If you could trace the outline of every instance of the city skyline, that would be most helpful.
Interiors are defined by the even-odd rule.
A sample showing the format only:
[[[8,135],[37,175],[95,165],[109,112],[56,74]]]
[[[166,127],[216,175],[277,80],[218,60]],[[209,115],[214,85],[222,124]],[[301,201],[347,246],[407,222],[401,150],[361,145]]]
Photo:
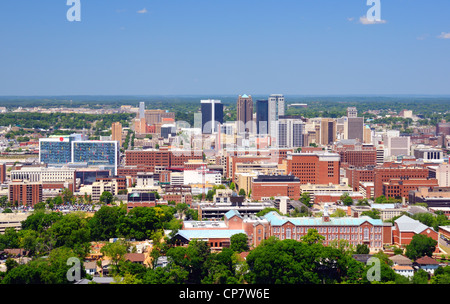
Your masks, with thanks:
[[[400,1],[381,1],[381,21],[370,25],[365,16],[370,8],[365,1],[355,0],[338,3],[326,0],[312,4],[305,1],[285,1],[274,3],[267,1],[231,1],[211,4],[205,1],[197,1],[193,4],[176,1],[169,3],[151,3],[147,1],[102,1],[90,2],[81,0],[81,22],[70,22],[65,18],[69,7],[65,1],[50,4],[39,2],[8,1],[0,4],[0,23],[5,30],[0,33],[0,37],[4,43],[0,60],[3,67],[0,77],[0,95],[38,96],[47,95],[210,95],[225,94],[238,95],[242,92],[265,95],[277,92],[289,95],[449,95],[447,71],[450,67],[450,25],[446,12],[450,11],[450,4],[445,1],[410,1],[407,5]]]

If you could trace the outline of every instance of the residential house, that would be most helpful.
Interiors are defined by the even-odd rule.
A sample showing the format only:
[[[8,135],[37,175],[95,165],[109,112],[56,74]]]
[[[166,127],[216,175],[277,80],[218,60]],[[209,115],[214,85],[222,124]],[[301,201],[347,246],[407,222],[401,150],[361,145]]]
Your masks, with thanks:
[[[406,277],[410,277],[414,276],[414,269],[412,266],[402,265],[394,265],[392,268],[396,273],[402,275]]]
[[[418,269],[422,269],[429,273],[430,274],[434,274],[434,272],[439,266],[439,262],[438,262],[434,259],[428,256],[427,256],[417,259],[414,263],[414,264]]]
[[[141,253],[127,253],[125,257],[125,260],[129,261],[133,263],[144,265],[145,259],[145,254]]]
[[[94,261],[86,261],[88,262],[84,262],[84,266],[86,273],[92,276],[96,275],[97,273],[97,263]]]
[[[396,255],[388,258],[392,261],[393,261],[393,265],[406,266],[412,266],[413,262],[408,258],[400,254]]]

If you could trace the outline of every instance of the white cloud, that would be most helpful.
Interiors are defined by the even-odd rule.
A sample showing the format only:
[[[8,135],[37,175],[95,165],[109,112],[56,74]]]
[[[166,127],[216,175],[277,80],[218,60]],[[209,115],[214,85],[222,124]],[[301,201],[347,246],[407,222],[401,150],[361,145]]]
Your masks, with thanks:
[[[363,16],[359,18],[359,23],[364,25],[379,24],[384,24],[388,21],[384,20],[373,20],[373,21],[368,19],[367,16]]]
[[[443,39],[450,39],[450,32],[442,32],[441,35],[438,36],[438,38]]]
[[[424,34],[419,36],[415,39],[420,40],[424,40],[428,38],[430,36],[428,34]]]
[[[148,12],[146,8],[142,8],[144,9],[137,11],[137,13],[142,14],[148,13]]]
[[[354,20],[354,17],[351,17],[347,18],[348,21],[351,22]]]

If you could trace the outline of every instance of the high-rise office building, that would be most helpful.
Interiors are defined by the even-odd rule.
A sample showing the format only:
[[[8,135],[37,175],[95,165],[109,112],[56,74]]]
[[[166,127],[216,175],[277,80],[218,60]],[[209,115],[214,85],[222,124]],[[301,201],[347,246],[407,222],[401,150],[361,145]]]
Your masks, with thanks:
[[[139,117],[137,118],[145,118],[145,102],[140,102],[139,105]]]
[[[268,101],[269,112],[268,116],[268,123],[269,133],[272,136],[276,137],[277,133],[276,128],[276,123],[280,115],[285,115],[285,102],[284,95],[280,94],[273,94],[269,96]]]
[[[358,117],[357,114],[357,109],[354,107],[351,107],[347,108],[347,116],[344,121],[344,135],[345,139],[357,139],[361,142],[365,141],[364,140],[364,118],[362,117]]]
[[[111,140],[116,141],[118,141],[120,146],[122,145],[122,124],[119,122],[114,122],[112,125],[112,127]]]
[[[202,133],[207,134],[211,134],[216,132],[220,129],[218,129],[223,122],[223,105],[220,100],[215,100],[209,99],[207,100],[201,100],[202,125]]]
[[[239,95],[237,103],[237,113],[238,133],[253,133],[253,101],[251,96],[245,94],[243,95]]]
[[[269,112],[269,106],[267,98],[266,100],[257,100],[256,103],[256,122],[257,134],[268,134],[269,128],[268,130]]]
[[[353,118],[357,117],[357,108],[355,107],[348,107],[347,110],[347,117],[352,118]]]
[[[277,142],[279,148],[297,148],[303,146],[303,136],[305,129],[305,125],[303,121],[298,119],[281,119],[277,121],[278,131]]]
[[[333,144],[336,140],[337,129],[336,128],[336,120],[335,120],[331,118],[322,118],[321,123],[320,130],[321,134],[320,139],[320,143],[323,145],[328,145]]]

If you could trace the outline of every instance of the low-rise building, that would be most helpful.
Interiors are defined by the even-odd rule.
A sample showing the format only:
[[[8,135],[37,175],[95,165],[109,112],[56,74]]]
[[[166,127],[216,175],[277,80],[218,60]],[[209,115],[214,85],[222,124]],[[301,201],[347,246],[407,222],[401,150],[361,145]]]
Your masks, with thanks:
[[[378,251],[383,249],[384,239],[383,235],[385,233],[383,221],[377,219],[373,219],[369,217],[360,217],[356,218],[350,217],[346,217],[338,218],[329,216],[327,206],[326,205],[323,217],[298,217],[294,218],[279,215],[277,212],[269,212],[264,216],[269,222],[269,236],[275,236],[282,240],[287,239],[291,239],[300,240],[303,236],[307,234],[309,229],[315,229],[318,233],[324,237],[323,245],[328,245],[334,241],[343,240],[347,240],[351,245],[356,246],[359,244],[365,244],[369,247],[371,251]]]
[[[399,246],[405,247],[403,246],[409,245],[414,235],[421,234],[432,238],[438,242],[438,233],[432,228],[425,225],[420,222],[409,217],[404,215],[394,221],[394,225],[392,229],[393,243]],[[436,247],[436,251],[438,252],[440,248]]]
[[[4,233],[6,229],[11,228],[15,229],[16,231],[20,230],[22,226],[21,223],[22,221],[26,220],[29,214],[30,213],[21,212],[19,213],[0,213],[0,234]]]
[[[100,201],[100,198],[103,192],[110,192],[113,196],[117,194],[118,192],[118,183],[114,181],[108,182],[98,181],[100,182],[94,182],[92,185],[92,193],[91,195],[92,201],[96,202]]]

